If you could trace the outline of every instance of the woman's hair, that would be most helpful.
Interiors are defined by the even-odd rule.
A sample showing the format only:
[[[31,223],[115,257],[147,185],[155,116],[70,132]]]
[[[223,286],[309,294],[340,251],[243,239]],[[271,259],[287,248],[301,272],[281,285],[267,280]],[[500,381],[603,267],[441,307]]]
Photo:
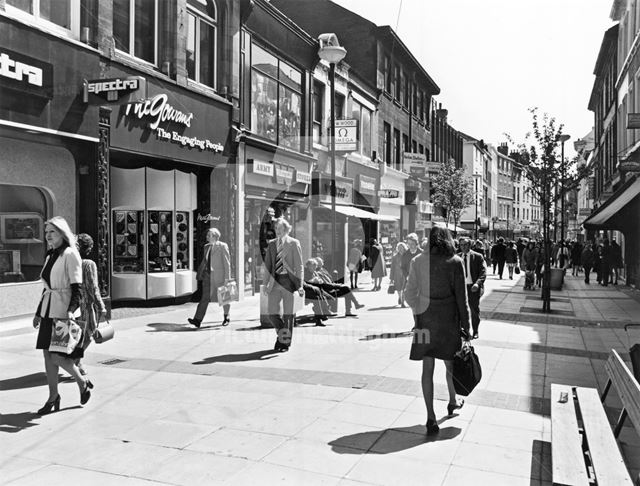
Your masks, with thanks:
[[[85,257],[89,256],[91,250],[94,244],[94,242],[91,236],[85,233],[77,234],[77,247],[79,252],[81,256]]]
[[[417,244],[416,245],[419,243],[418,237],[416,233],[410,233],[406,236],[406,240],[409,241],[413,241]]]
[[[429,248],[431,253],[449,256],[453,256],[455,252],[454,245],[449,229],[437,227],[432,227],[429,239]]]
[[[50,225],[54,227],[62,236],[67,245],[73,249],[77,248],[76,247],[76,238],[69,225],[63,217],[55,216],[45,222],[45,226]]]
[[[221,235],[221,232],[216,228],[209,228],[207,233],[207,237],[209,234],[219,239],[220,239]]]
[[[406,252],[408,249],[408,245],[403,242],[398,242],[396,246],[396,252],[400,252],[399,251],[401,248],[405,250]],[[417,240],[417,237],[416,238]],[[417,241],[416,242],[417,244]]]
[[[305,267],[309,267],[310,268],[312,266],[316,266],[317,264],[316,260],[313,258],[309,258],[305,263]]]

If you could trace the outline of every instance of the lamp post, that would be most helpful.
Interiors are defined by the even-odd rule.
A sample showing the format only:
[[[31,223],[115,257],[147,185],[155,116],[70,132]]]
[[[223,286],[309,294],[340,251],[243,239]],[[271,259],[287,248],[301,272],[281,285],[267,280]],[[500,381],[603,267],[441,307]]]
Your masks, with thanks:
[[[565,212],[564,208],[565,204],[565,185],[566,169],[564,157],[564,143],[570,139],[570,135],[566,134],[562,134],[559,138],[561,145],[561,212],[560,237],[561,241],[564,241],[565,219]]]
[[[320,46],[318,53],[319,58],[329,63],[330,69],[329,73],[330,83],[330,143],[331,165],[331,178],[330,193],[332,220],[331,235],[331,244],[332,266],[334,271],[339,271],[336,258],[338,245],[337,240],[336,203],[336,182],[335,139],[335,67],[346,55],[346,50],[340,46],[337,37],[334,33],[325,33],[319,35],[318,39]]]

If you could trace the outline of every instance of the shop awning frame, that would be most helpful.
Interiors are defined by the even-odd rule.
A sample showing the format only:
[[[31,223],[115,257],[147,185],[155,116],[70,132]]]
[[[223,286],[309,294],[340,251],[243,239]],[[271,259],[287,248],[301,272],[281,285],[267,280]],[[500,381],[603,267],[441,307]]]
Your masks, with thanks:
[[[438,221],[434,221],[436,222],[433,222],[433,226],[437,226],[439,227],[448,229],[450,231],[454,231],[457,233],[470,233],[470,230],[457,226],[451,223],[447,223]]]
[[[637,196],[640,195],[640,177],[636,177],[634,181],[631,183],[618,194],[612,196],[597,210],[583,222],[583,226],[587,229],[603,229],[612,218]]]
[[[381,215],[352,206],[336,205],[336,212],[340,213],[346,216],[361,218],[382,221],[397,221],[399,218],[393,216]],[[331,210],[331,205],[323,203],[321,207]]]

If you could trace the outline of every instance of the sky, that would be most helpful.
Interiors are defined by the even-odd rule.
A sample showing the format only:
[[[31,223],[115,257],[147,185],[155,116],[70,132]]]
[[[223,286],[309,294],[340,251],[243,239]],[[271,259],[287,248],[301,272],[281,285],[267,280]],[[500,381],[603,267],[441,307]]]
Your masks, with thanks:
[[[448,121],[456,129],[488,143],[498,144],[507,140],[504,134],[508,133],[515,142],[522,142],[531,128],[529,108],[537,107],[541,113],[547,113],[565,126],[563,132],[572,136],[565,148],[567,155],[573,153],[573,141],[586,136],[593,126],[594,117],[587,107],[595,77],[593,71],[604,33],[614,24],[609,17],[613,0],[332,0],[379,25],[390,25],[440,88],[441,92],[435,99],[448,110]]]

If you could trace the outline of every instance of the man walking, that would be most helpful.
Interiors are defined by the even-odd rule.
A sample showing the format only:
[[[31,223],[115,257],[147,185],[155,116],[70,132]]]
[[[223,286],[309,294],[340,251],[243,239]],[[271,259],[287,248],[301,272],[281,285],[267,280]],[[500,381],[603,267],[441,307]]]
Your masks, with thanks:
[[[463,260],[467,290],[468,301],[472,317],[473,339],[477,339],[479,335],[480,311],[479,307],[480,297],[483,292],[484,283],[486,279],[486,269],[484,259],[480,254],[470,249],[471,245],[468,237],[461,237],[459,241],[460,251],[459,255]]]
[[[277,333],[277,338],[274,349],[280,352],[287,352],[291,344],[295,315],[293,311],[294,295],[296,291],[300,296],[304,296],[303,283],[303,267],[301,247],[298,240],[289,236],[291,226],[286,219],[280,217],[275,222],[276,238],[268,242],[264,262],[266,270],[265,281],[265,290],[268,295],[268,311],[269,317]],[[280,305],[282,301],[282,316],[280,312]]]
[[[504,242],[504,238],[500,237],[497,242],[497,243],[492,250],[493,254],[492,258],[495,258],[496,263],[497,261],[499,278],[502,279],[503,277],[503,273],[506,260],[506,246]]]

